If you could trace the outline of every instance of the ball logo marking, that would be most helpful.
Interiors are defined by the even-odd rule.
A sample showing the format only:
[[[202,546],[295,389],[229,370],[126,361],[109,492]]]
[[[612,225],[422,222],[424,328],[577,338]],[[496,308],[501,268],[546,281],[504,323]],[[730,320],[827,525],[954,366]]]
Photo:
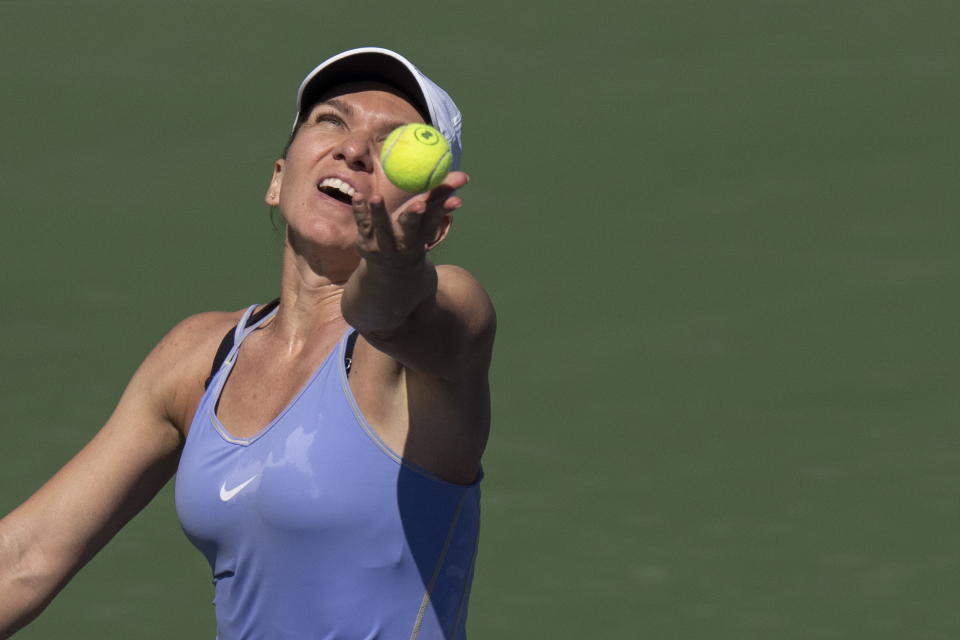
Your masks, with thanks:
[[[438,140],[438,136],[430,129],[423,127],[419,127],[413,132],[416,139],[422,143],[430,146],[437,144]]]

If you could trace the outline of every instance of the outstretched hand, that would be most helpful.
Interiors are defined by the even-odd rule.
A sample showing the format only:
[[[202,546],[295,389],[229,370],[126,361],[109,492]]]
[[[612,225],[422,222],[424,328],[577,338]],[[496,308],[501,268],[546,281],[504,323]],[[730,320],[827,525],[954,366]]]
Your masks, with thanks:
[[[364,259],[387,268],[401,269],[417,265],[423,261],[426,251],[438,241],[444,218],[462,205],[462,199],[452,194],[468,182],[469,178],[465,172],[455,171],[449,174],[442,183],[431,191],[413,196],[392,212],[387,210],[382,196],[373,193],[369,198],[359,192],[354,195],[352,204],[357,227],[357,250]]]

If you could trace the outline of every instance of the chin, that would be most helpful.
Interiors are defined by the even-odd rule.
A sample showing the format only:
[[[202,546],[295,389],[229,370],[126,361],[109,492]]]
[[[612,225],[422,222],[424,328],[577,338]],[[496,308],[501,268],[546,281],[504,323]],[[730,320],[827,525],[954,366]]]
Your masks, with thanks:
[[[352,219],[349,228],[345,229],[343,224],[335,224],[332,220],[313,220],[307,225],[291,225],[288,221],[287,228],[287,242],[296,249],[302,249],[307,251],[328,250],[341,250],[347,252],[355,253],[356,235],[356,230]]]
[[[311,216],[304,220],[286,220],[288,238],[297,237],[310,244],[322,247],[352,249],[356,242],[357,234],[357,227],[352,215],[335,220],[324,216]]]

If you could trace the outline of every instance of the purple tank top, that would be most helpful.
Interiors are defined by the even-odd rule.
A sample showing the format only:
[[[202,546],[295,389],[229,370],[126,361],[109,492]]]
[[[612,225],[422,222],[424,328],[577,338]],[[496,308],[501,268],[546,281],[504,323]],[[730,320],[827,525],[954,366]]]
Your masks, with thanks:
[[[218,640],[353,640],[394,639],[449,640],[463,638],[479,528],[479,481],[467,486],[449,483],[403,460],[383,443],[361,414],[349,386],[344,363],[345,336],[288,406],[265,428],[250,438],[234,438],[216,416],[215,406],[245,338],[273,313],[250,327],[245,326],[255,306],[249,309],[235,330],[234,345],[203,396],[191,426],[179,464],[175,494],[177,512],[186,535],[206,557],[213,571]]]

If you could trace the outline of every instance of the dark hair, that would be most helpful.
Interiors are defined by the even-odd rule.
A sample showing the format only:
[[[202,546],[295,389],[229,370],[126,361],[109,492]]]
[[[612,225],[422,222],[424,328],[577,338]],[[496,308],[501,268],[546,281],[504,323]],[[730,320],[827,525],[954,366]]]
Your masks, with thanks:
[[[297,118],[295,126],[289,136],[281,152],[280,158],[285,159],[291,145],[296,137],[306,118],[305,116]],[[284,222],[283,217],[277,215],[278,207],[274,205],[269,207],[269,218],[274,231],[278,232],[282,230]],[[303,111],[303,114],[309,115],[319,100],[315,100],[308,108]],[[281,219],[278,225],[277,218]]]
[[[284,146],[280,157],[285,159],[290,147],[303,124],[306,116],[302,117],[298,117],[296,124]],[[315,103],[303,112],[307,115],[314,109]]]

